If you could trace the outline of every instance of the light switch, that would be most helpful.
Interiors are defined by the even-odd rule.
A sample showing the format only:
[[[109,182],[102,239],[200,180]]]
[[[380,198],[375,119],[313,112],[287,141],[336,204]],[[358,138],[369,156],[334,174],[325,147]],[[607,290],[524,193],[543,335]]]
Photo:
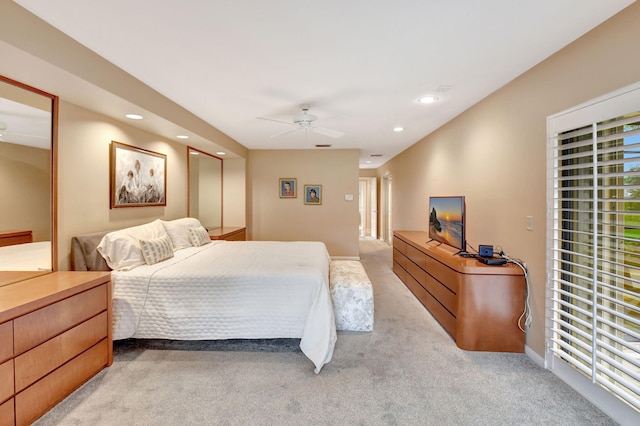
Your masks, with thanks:
[[[345,194],[345,201],[353,201],[353,194]]]
[[[526,228],[527,230],[532,231],[533,229],[533,217],[531,216],[526,216]]]

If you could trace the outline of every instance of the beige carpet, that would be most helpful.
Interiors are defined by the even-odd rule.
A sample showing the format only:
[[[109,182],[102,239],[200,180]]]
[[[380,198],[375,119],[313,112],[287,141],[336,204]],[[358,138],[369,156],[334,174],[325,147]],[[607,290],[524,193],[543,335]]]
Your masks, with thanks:
[[[339,332],[334,358],[317,376],[313,372],[313,365],[289,338],[280,341],[192,343],[127,341],[116,343],[114,365],[91,380],[38,421],[38,425],[402,425],[612,425],[613,421],[549,372],[538,367],[524,354],[466,352],[461,350],[391,271],[391,248],[383,242],[361,241],[362,261],[374,285],[375,303],[375,330],[371,333]]]

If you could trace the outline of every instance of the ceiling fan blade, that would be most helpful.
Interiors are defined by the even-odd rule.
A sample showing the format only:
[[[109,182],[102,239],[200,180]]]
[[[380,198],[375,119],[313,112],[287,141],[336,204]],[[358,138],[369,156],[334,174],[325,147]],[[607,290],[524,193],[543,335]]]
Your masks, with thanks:
[[[263,120],[276,122],[290,125],[297,126],[296,124],[291,122],[275,119],[263,117],[256,117],[259,119]]]
[[[270,138],[274,138],[285,134],[295,132],[301,130],[301,129],[302,128],[298,127],[294,129],[288,129],[284,131],[282,131],[271,136],[270,137]]]
[[[340,131],[323,127],[317,126],[313,126],[309,128],[312,130],[310,131],[320,134],[333,138],[338,138],[343,137],[345,133]]]

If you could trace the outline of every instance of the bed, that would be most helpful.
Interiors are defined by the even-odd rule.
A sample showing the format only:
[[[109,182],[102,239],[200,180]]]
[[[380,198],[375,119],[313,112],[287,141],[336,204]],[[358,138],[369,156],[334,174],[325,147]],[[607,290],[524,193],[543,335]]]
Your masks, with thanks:
[[[318,242],[229,241],[211,241],[196,218],[183,218],[172,221],[160,221],[111,233],[97,233],[74,237],[72,241],[72,264],[74,270],[112,270],[113,296],[113,340],[134,338],[189,340],[300,338],[300,349],[314,364],[316,374],[331,360],[336,339],[335,321],[328,282],[330,261],[325,244]],[[147,241],[170,240],[171,255],[156,262],[146,262]],[[192,237],[195,229],[200,229],[200,240]]]
[[[9,232],[0,232],[0,271],[49,271],[52,269],[51,264],[51,245],[50,241],[32,242],[32,231],[13,231]]]

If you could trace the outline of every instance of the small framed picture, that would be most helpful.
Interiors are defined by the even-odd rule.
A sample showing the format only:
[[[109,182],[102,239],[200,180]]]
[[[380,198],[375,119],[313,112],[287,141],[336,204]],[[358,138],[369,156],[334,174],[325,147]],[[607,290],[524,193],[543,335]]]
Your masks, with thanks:
[[[304,185],[304,204],[313,205],[318,205],[322,204],[322,185]]]
[[[279,178],[279,192],[280,198],[297,198],[297,183],[295,178]]]

